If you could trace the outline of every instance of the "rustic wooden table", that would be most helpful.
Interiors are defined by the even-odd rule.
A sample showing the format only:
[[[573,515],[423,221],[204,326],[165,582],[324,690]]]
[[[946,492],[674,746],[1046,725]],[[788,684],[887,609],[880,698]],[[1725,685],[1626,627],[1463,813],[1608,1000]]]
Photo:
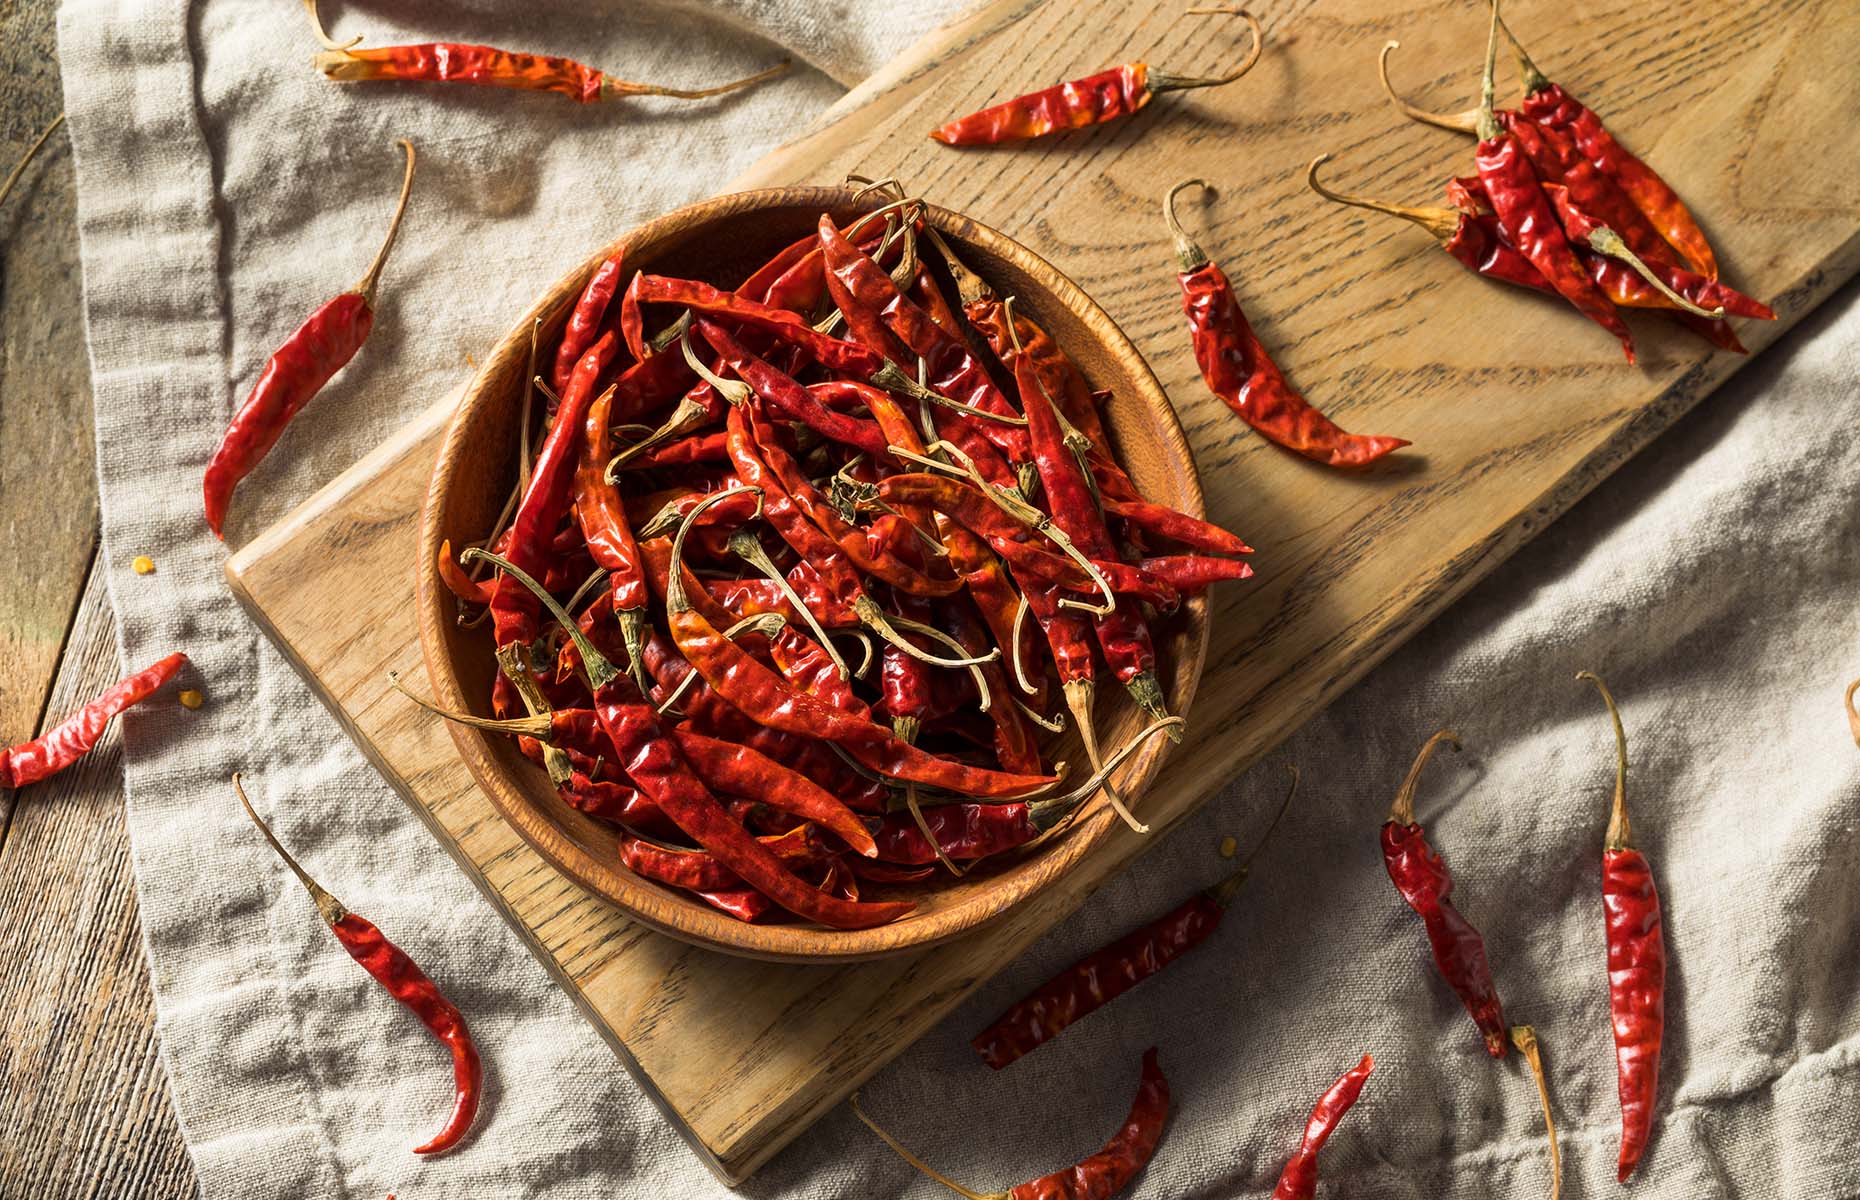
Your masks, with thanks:
[[[42,1197],[190,1197],[199,1193],[161,1067],[122,809],[120,752],[113,733],[80,767],[13,794],[0,790],[0,1194]],[[26,739],[119,675],[112,615],[97,554],[99,525],[70,150],[62,130],[47,143],[0,214],[0,745]],[[19,0],[0,9],[0,170],[2,174],[63,105],[53,34],[56,0]]]

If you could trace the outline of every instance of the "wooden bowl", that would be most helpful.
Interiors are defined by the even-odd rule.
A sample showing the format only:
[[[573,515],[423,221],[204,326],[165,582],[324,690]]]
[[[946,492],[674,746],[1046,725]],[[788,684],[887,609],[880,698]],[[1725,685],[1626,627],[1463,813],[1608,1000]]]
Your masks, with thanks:
[[[416,568],[420,636],[436,702],[448,709],[486,714],[495,667],[488,627],[460,629],[454,600],[438,579],[435,562],[443,539],[456,549],[486,536],[515,478],[520,387],[526,372],[532,321],[541,316],[543,344],[552,346],[586,280],[600,261],[624,247],[626,266],[733,285],[785,245],[810,232],[825,211],[843,224],[869,207],[842,187],[761,190],[706,200],[660,217],[623,237],[561,279],[516,321],[465,391],[439,452],[426,500]],[[845,932],[796,923],[744,924],[698,900],[633,874],[620,863],[614,829],[575,810],[555,795],[542,769],[521,755],[512,739],[453,724],[450,731],[469,769],[503,815],[539,853],[574,880],[649,925],[688,942],[739,955],[785,961],[855,960],[909,951],[948,939],[999,916],[1058,879],[1120,823],[1099,795],[1063,834],[1020,856],[912,892],[919,907],[899,922],[878,928]],[[1166,395],[1135,348],[1105,313],[1066,277],[1017,242],[961,216],[932,206],[927,216],[968,264],[1053,334],[1095,388],[1115,394],[1104,413],[1120,458],[1146,496],[1198,516],[1204,508],[1192,456]],[[1156,630],[1159,668],[1171,712],[1186,713],[1202,668],[1208,637],[1207,601],[1195,597]],[[1104,746],[1117,746],[1144,722],[1115,680],[1099,686],[1099,726]],[[1127,761],[1114,778],[1133,804],[1157,772],[1169,742],[1157,735]],[[1070,733],[1069,743],[1048,751],[1073,762],[1071,780],[1086,776],[1084,757]]]

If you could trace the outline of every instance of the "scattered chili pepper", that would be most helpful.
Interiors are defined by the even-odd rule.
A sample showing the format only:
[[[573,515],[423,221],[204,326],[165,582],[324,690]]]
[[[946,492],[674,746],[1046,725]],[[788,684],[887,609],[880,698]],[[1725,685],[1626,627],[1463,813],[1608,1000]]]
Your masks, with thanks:
[[[323,51],[315,56],[312,64],[329,79],[346,82],[380,80],[443,82],[560,93],[583,104],[641,95],[655,95],[683,99],[701,99],[742,89],[786,73],[792,64],[787,60],[754,75],[709,88],[685,89],[621,80],[568,58],[514,52],[486,46],[439,42],[355,49],[361,38],[337,44],[324,32],[316,11],[316,0],[304,0]]]
[[[1374,1065],[1371,1055],[1364,1055],[1360,1062],[1341,1077],[1320,1098],[1309,1120],[1299,1149],[1286,1164],[1270,1200],[1314,1200],[1318,1181],[1317,1157],[1339,1122],[1356,1101]]]
[[[1020,1184],[1002,1193],[977,1193],[936,1172],[873,1121],[860,1109],[856,1094],[851,1101],[854,1114],[911,1166],[968,1200],[1108,1200],[1124,1190],[1151,1159],[1160,1140],[1169,1113],[1170,1095],[1168,1084],[1159,1067],[1154,1046],[1144,1054],[1138,1089],[1125,1122],[1103,1149],[1072,1166]]]
[[[294,859],[252,807],[235,772],[231,780],[242,805],[265,839],[310,893],[319,915],[348,953],[397,1000],[415,1014],[430,1032],[450,1050],[454,1066],[456,1096],[453,1111],[444,1128],[431,1140],[415,1148],[414,1153],[424,1155],[442,1153],[455,1147],[467,1134],[479,1107],[483,1076],[480,1056],[460,1011],[404,952],[387,939],[373,923],[350,911],[318,884]]]
[[[1184,187],[1207,186],[1204,180],[1190,179],[1172,186],[1164,201],[1164,215],[1174,239],[1179,268],[1178,276],[1196,360],[1206,385],[1240,417],[1267,438],[1306,457],[1331,466],[1362,466],[1410,443],[1401,438],[1348,434],[1315,408],[1290,385],[1253,332],[1224,273],[1183,230],[1174,211],[1174,198]]]
[[[1422,828],[1414,819],[1414,792],[1422,770],[1438,745],[1445,741],[1458,748],[1457,736],[1445,729],[1436,732],[1422,747],[1395,797],[1379,836],[1388,876],[1408,906],[1423,919],[1436,967],[1470,1014],[1482,1034],[1487,1052],[1496,1059],[1506,1056],[1507,1028],[1481,935],[1452,903],[1453,879],[1445,861],[1429,844]]]
[[[270,452],[291,420],[357,352],[372,330],[378,279],[397,238],[411,190],[416,165],[413,144],[403,139],[398,142],[407,157],[403,184],[384,242],[359,283],[315,310],[267,361],[257,383],[229,425],[207,467],[204,479],[205,513],[210,528],[218,538],[236,485]]]
[[[972,1040],[971,1045],[988,1066],[998,1071],[1062,1033],[1066,1028],[1160,971],[1210,936],[1250,873],[1252,863],[1289,806],[1298,786],[1298,770],[1288,766],[1291,779],[1285,798],[1256,848],[1235,872],[1160,917],[1079,960],[1020,999]]]
[[[1559,1141],[1541,1054],[1540,1044],[1534,1028],[1528,1025],[1512,1026],[1509,1033],[1511,1044],[1518,1050],[1528,1067],[1539,1095],[1545,1121],[1551,1164],[1552,1180],[1550,1200],[1560,1200],[1562,1177]]]
[[[1584,670],[1576,678],[1592,682],[1601,693],[1614,725],[1617,754],[1616,782],[1610,820],[1604,841],[1602,890],[1605,914],[1609,993],[1617,1060],[1622,1132],[1618,1161],[1618,1181],[1626,1182],[1643,1154],[1651,1133],[1658,1096],[1659,1059],[1663,1035],[1666,962],[1660,902],[1651,869],[1643,853],[1630,845],[1631,829],[1626,808],[1627,742],[1619,711],[1607,685],[1596,675]]]
[[[189,661],[184,654],[177,652],[121,680],[51,729],[29,741],[0,751],[0,788],[22,788],[42,780],[74,764],[95,746],[112,717],[153,694]]]
[[[1249,24],[1253,45],[1246,59],[1229,73],[1213,77],[1184,76],[1150,69],[1144,61],[1133,62],[1025,95],[953,120],[930,133],[930,137],[949,146],[982,145],[1034,138],[1056,132],[1102,124],[1132,114],[1144,108],[1155,95],[1172,91],[1220,86],[1238,80],[1258,61],[1263,38],[1258,21],[1247,11],[1228,7],[1187,10],[1190,15],[1238,15]]]
[[[64,123],[66,115],[62,110],[47,125],[21,155],[3,182],[0,182],[0,203],[4,203],[24,171],[50,137]]]

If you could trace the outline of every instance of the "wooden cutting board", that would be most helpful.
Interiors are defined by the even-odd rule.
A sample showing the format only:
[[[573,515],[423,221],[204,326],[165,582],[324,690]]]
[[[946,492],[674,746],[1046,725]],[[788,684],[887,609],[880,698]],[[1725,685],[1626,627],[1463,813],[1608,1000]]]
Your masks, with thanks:
[[[1238,23],[1180,17],[1173,6],[1001,0],[926,39],[834,106],[811,133],[762,160],[734,186],[836,182],[848,172],[901,177],[914,192],[1011,233],[1069,273],[1126,328],[1172,395],[1197,453],[1212,515],[1257,545],[1258,581],[1221,590],[1213,643],[1185,744],[1143,803],[1152,823],[1173,823],[1282,739],[1744,363],[1652,318],[1633,318],[1642,363],[1625,366],[1612,339],[1564,307],[1472,278],[1408,223],[1327,205],[1303,187],[1305,163],[1329,150],[1333,185],[1412,203],[1437,203],[1442,179],[1466,168],[1470,140],[1408,123],[1382,101],[1373,68],[1382,41],[1401,36],[1396,72],[1421,102],[1456,110],[1473,98],[1484,27],[1482,3],[1381,6],[1362,0],[1263,0],[1268,49],[1251,76],[1225,89],[1169,96],[1118,126],[1007,149],[949,150],[923,136],[941,120],[1026,89],[1138,57],[1183,73],[1215,71],[1242,45]],[[638,927],[548,869],[477,793],[445,733],[382,686],[386,670],[421,675],[411,600],[416,515],[447,405],[424,416],[230,560],[231,585],[440,840],[511,921],[706,1163],[728,1182],[743,1179],[1143,849],[1143,839],[1121,833],[1061,885],[976,935],[914,956],[828,969],[727,959]],[[1708,226],[1727,276],[1778,308],[1777,324],[1739,323],[1745,342],[1758,350],[1860,268],[1859,6],[1839,3],[1621,5],[1595,0],[1518,0],[1507,14],[1549,72],[1604,114],[1616,132],[1676,184]],[[1416,448],[1363,475],[1331,473],[1266,446],[1200,386],[1188,352],[1158,200],[1167,183],[1194,173],[1220,187],[1205,203],[1186,193],[1182,216],[1231,276],[1260,333],[1294,380],[1350,429],[1410,437]]]

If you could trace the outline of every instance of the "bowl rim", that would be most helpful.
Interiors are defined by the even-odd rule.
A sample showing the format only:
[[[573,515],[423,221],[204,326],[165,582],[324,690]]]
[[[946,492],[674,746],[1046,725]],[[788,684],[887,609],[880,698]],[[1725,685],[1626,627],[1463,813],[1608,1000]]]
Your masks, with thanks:
[[[568,836],[516,786],[490,748],[497,735],[448,721],[449,734],[472,777],[507,823],[551,866],[577,885],[638,921],[689,944],[753,959],[829,964],[884,957],[929,948],[993,922],[1045,891],[1122,824],[1099,792],[1085,801],[1067,834],[1042,850],[1033,865],[1000,889],[986,890],[920,917],[909,915],[888,925],[859,930],[837,930],[809,924],[748,924],[595,857]],[[883,201],[861,196],[851,185],[767,188],[721,195],[688,204],[639,225],[603,247],[552,284],[498,343],[463,390],[444,431],[423,500],[414,571],[418,632],[435,703],[455,711],[475,711],[450,663],[446,633],[456,614],[435,569],[449,484],[466,444],[470,413],[490,399],[499,365],[510,354],[527,351],[532,323],[562,318],[596,267],[613,254],[676,236],[694,225],[728,221],[760,209],[810,207],[822,213],[878,207]],[[1177,507],[1199,517],[1206,510],[1193,455],[1168,396],[1134,343],[1099,305],[1064,273],[1018,241],[963,214],[927,204],[926,219],[952,237],[971,242],[1039,281],[1060,304],[1099,333],[1105,352],[1125,363],[1139,387],[1124,405],[1140,409],[1181,478]],[[1207,596],[1186,597],[1179,612],[1185,631],[1168,686],[1174,712],[1185,715],[1199,683],[1210,637]],[[1120,790],[1134,799],[1154,780],[1172,741],[1153,736],[1117,772]]]

